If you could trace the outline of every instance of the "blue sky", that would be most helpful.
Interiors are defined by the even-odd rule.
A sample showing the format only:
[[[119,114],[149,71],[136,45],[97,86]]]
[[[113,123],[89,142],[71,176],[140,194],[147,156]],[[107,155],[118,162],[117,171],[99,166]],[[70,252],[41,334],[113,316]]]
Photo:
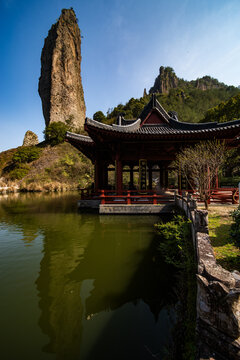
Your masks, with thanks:
[[[22,145],[24,135],[27,130],[35,131],[42,141],[45,123],[42,113],[41,101],[38,94],[38,79],[40,75],[40,58],[44,40],[52,24],[56,22],[63,8],[73,7],[79,20],[79,26],[84,37],[82,41],[82,77],[87,113],[90,118],[98,109],[104,112],[120,103],[124,103],[132,97],[142,97],[144,87],[148,90],[153,84],[161,65],[173,67],[178,77],[190,80],[206,75],[210,75],[229,85],[240,86],[240,44],[239,35],[240,1],[234,0],[85,0],[0,0],[0,35],[1,39],[0,74],[0,151]]]

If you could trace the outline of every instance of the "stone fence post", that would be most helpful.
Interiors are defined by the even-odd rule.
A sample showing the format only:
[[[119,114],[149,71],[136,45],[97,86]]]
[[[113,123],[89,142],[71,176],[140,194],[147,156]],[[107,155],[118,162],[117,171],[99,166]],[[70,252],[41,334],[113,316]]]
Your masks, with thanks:
[[[197,232],[204,233],[208,234],[208,211],[206,210],[199,210],[195,209],[194,211],[195,217],[195,231]]]

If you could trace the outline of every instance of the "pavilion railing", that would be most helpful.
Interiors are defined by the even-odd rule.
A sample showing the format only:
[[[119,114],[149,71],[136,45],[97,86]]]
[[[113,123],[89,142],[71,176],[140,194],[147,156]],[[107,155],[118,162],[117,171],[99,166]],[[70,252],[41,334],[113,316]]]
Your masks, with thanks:
[[[145,192],[141,192],[134,190],[127,190],[122,192],[122,194],[116,194],[116,192],[112,190],[100,190],[100,192],[96,192],[86,189],[81,189],[81,200],[94,199],[99,199],[101,202],[101,204],[129,204],[127,205],[136,204],[160,204],[169,203],[169,201],[174,201],[174,193],[170,194],[158,194],[153,190],[148,190]]]
[[[159,195],[154,192],[145,194],[143,193],[134,194],[134,191],[132,194],[130,190],[125,194],[119,194],[121,195],[111,194],[105,193],[105,190],[101,190],[100,199],[101,201],[101,205],[108,204],[125,204],[129,205],[148,204],[155,204],[153,205],[162,204],[166,204],[170,202],[174,202],[174,196],[168,195]]]
[[[167,193],[162,194],[158,194],[155,190],[149,190],[142,192],[138,190],[123,190],[121,194],[117,194],[115,190],[101,190],[96,192],[91,189],[81,189],[81,200],[96,199],[101,200],[101,204],[111,204],[115,203],[124,204],[156,204],[167,203],[173,199],[174,190],[172,188],[171,190],[167,189]],[[235,204],[239,203],[239,193],[238,188],[217,188],[210,191],[209,203],[230,203]],[[198,193],[194,191],[187,191],[187,192],[192,194],[195,199],[199,202],[202,202]],[[181,193],[185,193],[186,191],[181,191]]]

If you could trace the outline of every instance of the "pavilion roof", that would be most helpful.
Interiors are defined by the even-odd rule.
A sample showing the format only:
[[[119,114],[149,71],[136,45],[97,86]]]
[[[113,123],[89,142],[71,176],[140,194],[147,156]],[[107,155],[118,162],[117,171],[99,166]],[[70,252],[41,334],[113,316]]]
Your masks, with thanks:
[[[68,132],[66,135],[66,139],[82,151],[88,153],[93,153],[96,143],[104,141],[108,142],[114,140],[121,139],[121,141],[125,139],[142,140],[171,140],[185,140],[189,141],[194,140],[206,140],[215,138],[229,140],[236,145],[236,140],[240,135],[240,120],[222,123],[213,122],[207,123],[188,123],[178,121],[176,113],[172,112],[167,113],[157,100],[153,93],[151,100],[145,107],[137,120],[126,121],[122,116],[118,120],[118,124],[109,125],[87,118],[85,121],[85,130],[88,132],[89,136],[80,135]]]
[[[87,118],[85,122],[86,128],[90,135],[97,132],[103,135],[105,134],[110,140],[110,137],[129,138],[136,138],[140,139],[144,137],[159,139],[176,138],[189,138],[193,139],[197,138],[202,139],[217,137],[215,138],[233,138],[239,134],[240,134],[240,120],[237,120],[225,123],[203,123],[199,124],[183,123],[171,118],[169,120],[169,124],[149,125],[145,125],[141,126],[141,121],[140,119],[129,125],[107,125]]]
[[[151,100],[149,102],[144,108],[139,117],[141,119],[141,123],[143,123],[146,118],[151,111],[154,110],[158,112],[165,120],[168,123],[171,116],[170,116],[158,101],[155,94],[152,94]]]

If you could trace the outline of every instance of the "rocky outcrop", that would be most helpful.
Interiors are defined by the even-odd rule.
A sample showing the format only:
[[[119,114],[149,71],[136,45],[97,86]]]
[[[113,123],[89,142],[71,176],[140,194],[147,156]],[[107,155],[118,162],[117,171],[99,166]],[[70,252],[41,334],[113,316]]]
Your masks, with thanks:
[[[39,143],[38,136],[33,132],[29,130],[25,133],[25,134],[23,142],[23,145],[21,146],[34,146],[38,144]]]
[[[150,88],[149,93],[158,93],[169,94],[170,89],[179,88],[181,92],[177,95],[185,98],[184,92],[180,89],[198,89],[203,91],[205,90],[219,88],[225,88],[228,86],[223,83],[221,83],[217,80],[209,76],[205,76],[201,78],[195,80],[189,81],[184,80],[177,77],[174,71],[171,67],[165,67],[161,66],[159,70],[159,74],[155,80],[154,87]]]
[[[81,37],[75,13],[73,9],[63,9],[60,17],[56,23],[51,28],[45,41],[41,57],[41,75],[39,79],[39,94],[42,101],[42,105],[46,126],[50,123],[58,121],[65,122],[70,119],[72,127],[77,128],[83,126],[86,109],[84,100],[84,96],[81,77]]]
[[[156,77],[154,85],[149,91],[149,93],[162,93],[167,94],[171,88],[177,88],[178,86],[178,79],[174,71],[171,67],[166,67],[161,66],[159,70],[159,74],[157,78]]]
[[[209,76],[205,76],[201,78],[199,78],[190,82],[194,87],[203,91],[210,89],[214,89],[227,87],[228,86],[223,83],[221,83],[216,79],[215,79]]]

